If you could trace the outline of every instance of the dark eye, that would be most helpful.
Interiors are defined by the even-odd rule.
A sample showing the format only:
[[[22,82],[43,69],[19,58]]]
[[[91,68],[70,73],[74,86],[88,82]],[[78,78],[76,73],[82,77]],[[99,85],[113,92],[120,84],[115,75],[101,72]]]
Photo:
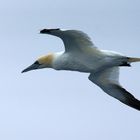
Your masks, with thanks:
[[[39,63],[40,62],[36,61],[33,63],[39,65]]]

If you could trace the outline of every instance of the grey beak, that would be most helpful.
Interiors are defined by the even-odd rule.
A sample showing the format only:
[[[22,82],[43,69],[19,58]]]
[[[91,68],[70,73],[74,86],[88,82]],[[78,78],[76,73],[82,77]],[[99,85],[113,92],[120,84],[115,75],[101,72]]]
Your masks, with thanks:
[[[38,69],[40,65],[38,62],[35,62],[35,63],[23,70],[21,73],[27,72],[33,70]]]

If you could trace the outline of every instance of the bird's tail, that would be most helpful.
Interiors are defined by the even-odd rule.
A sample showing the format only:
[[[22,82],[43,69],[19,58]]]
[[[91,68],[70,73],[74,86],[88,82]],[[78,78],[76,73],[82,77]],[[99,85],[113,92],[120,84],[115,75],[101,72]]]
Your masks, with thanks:
[[[140,58],[129,57],[128,60],[128,62],[132,63],[133,62],[140,62]]]

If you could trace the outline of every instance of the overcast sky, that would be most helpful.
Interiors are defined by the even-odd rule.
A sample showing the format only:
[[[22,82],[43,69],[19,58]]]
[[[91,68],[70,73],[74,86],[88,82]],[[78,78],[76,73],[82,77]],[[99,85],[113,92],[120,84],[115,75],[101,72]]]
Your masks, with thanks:
[[[104,93],[101,89],[88,80],[88,74],[64,71],[57,71],[50,69],[45,69],[21,74],[21,71],[36,60],[40,56],[52,52],[62,51],[64,49],[62,41],[56,37],[39,34],[39,30],[45,28],[54,28],[77,29],[81,30],[89,34],[96,46],[102,49],[117,51],[126,55],[140,57],[140,0],[134,0],[68,0],[40,0],[36,1],[30,0],[26,0],[22,1],[18,0],[3,0],[0,4],[0,38],[1,42],[0,49],[1,71],[0,75],[1,79],[0,102],[0,139],[3,140],[94,140],[125,140],[140,139],[140,112],[125,105]],[[140,63],[136,63],[130,68],[121,68],[120,80],[124,87],[134,95],[140,99],[140,73]]]

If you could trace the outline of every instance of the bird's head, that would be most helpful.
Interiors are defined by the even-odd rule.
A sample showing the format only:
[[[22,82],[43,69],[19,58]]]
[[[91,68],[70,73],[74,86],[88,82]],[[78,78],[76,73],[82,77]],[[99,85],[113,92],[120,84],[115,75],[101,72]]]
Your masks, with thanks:
[[[53,54],[50,54],[43,56],[39,58],[31,65],[22,71],[22,73],[27,72],[33,70],[45,68],[51,68],[52,67],[52,63],[54,58]]]

